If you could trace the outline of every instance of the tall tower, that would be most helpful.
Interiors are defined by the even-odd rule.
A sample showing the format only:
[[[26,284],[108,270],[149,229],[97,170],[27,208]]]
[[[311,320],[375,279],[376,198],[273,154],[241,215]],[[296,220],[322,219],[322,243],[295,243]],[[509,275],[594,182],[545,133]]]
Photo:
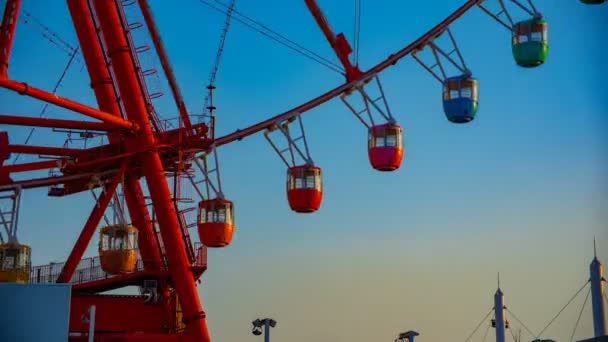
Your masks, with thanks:
[[[500,287],[500,274],[498,274],[497,280],[498,286],[497,290],[494,296],[494,317],[495,317],[492,321],[492,326],[495,328],[496,342],[505,342],[506,331],[509,327],[509,323],[505,317],[505,309],[504,294]]]
[[[601,337],[606,335],[606,316],[604,303],[605,287],[603,275],[603,267],[600,261],[598,260],[596,251],[595,240],[594,241],[594,258],[590,265],[590,278],[591,286],[592,306],[594,329],[594,337]]]
[[[504,295],[499,286],[494,296],[494,308],[495,318],[496,342],[505,342],[505,332],[506,328],[505,323],[505,316],[504,312],[505,310],[504,299]]]

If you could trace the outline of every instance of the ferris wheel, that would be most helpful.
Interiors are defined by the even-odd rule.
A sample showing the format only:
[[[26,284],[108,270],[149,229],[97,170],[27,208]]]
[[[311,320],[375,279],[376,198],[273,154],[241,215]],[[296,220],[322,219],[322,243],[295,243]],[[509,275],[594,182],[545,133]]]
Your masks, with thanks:
[[[334,52],[338,62],[325,59],[280,35],[284,43],[344,75],[343,83],[319,96],[260,122],[223,136],[215,136],[214,82],[230,21],[238,21],[251,27],[258,23],[235,9],[235,1],[200,1],[227,15],[202,112],[197,114],[188,112],[147,0],[71,0],[67,2],[79,44],[77,48],[67,43],[22,8],[20,0],[6,0],[0,32],[0,87],[88,117],[95,120],[71,120],[39,117],[0,114],[0,124],[25,127],[50,129],[67,137],[63,146],[41,146],[13,141],[7,131],[0,132],[0,213],[0,282],[73,283],[69,330],[74,340],[86,337],[87,325],[80,319],[93,304],[106,309],[98,313],[96,334],[111,339],[162,341],[176,340],[209,341],[209,332],[195,283],[206,271],[206,248],[223,248],[231,243],[235,226],[234,204],[223,192],[220,174],[218,148],[261,132],[286,168],[286,195],[290,209],[298,213],[314,213],[323,203],[322,168],[313,161],[303,121],[303,114],[337,97],[367,131],[367,155],[372,168],[381,172],[397,171],[404,157],[403,130],[391,109],[380,78],[382,72],[409,56],[439,82],[445,118],[453,124],[467,124],[476,118],[479,102],[479,83],[458,44],[451,25],[470,10],[477,9],[505,28],[504,42],[511,45],[514,63],[523,69],[541,66],[548,56],[548,23],[531,0],[470,0],[420,37],[367,70],[361,70],[358,61],[358,39],[356,34],[352,46],[343,33],[335,33],[315,0],[304,0],[307,8]],[[35,188],[48,188],[48,197],[61,197],[90,192],[94,200],[90,214],[65,263],[31,267],[31,247],[17,239],[20,205],[25,192]],[[10,77],[9,60],[14,33],[20,18],[39,28],[44,37],[70,54],[68,69],[78,58],[87,70],[98,108],[55,95],[56,89],[49,91]],[[161,118],[154,102],[165,94],[150,85],[161,75],[166,78],[179,118]],[[139,286],[142,295],[128,298],[103,296],[98,293],[126,286]],[[98,257],[83,258],[86,249],[96,232],[99,236]],[[158,59],[163,73],[145,62],[150,54]],[[188,231],[195,226],[200,242],[194,242]],[[32,156],[33,161],[18,162],[20,155]],[[586,4],[601,4],[605,0],[580,0]],[[262,24],[256,30],[270,30]],[[183,195],[189,191],[196,196]]]

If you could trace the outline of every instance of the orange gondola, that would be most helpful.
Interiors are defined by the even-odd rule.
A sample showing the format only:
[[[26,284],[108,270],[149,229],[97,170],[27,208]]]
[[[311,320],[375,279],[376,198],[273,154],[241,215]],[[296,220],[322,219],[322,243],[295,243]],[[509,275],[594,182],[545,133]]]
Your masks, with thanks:
[[[138,230],[133,226],[126,224],[117,224],[104,227],[100,230],[99,252],[101,267],[103,271],[109,274],[121,274],[133,272],[137,265],[137,242]]]
[[[287,174],[287,195],[290,208],[296,212],[303,213],[310,213],[319,209],[322,201],[322,186],[321,169],[313,165],[302,165],[289,167]]]
[[[224,247],[230,244],[233,237],[234,228],[233,203],[223,198],[216,198],[199,202],[198,223],[198,229],[200,241],[207,247]]]

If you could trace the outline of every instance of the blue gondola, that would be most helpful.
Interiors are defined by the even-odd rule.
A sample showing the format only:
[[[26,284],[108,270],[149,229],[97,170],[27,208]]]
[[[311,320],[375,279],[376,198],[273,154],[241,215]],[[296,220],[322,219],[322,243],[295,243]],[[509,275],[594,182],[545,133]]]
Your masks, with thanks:
[[[478,83],[476,79],[467,75],[460,75],[462,76],[453,77],[446,79],[444,83],[443,94],[443,107],[445,115],[450,122],[457,123],[466,123],[472,121],[475,117],[478,106]]]

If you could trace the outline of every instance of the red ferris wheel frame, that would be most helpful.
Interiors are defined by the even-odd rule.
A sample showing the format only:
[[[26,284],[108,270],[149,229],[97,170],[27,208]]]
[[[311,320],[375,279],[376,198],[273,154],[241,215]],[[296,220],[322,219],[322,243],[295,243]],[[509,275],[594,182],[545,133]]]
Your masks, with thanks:
[[[21,0],[7,0],[0,32],[0,87],[88,116],[99,122],[37,118],[12,115],[0,115],[0,123],[12,125],[97,131],[106,132],[110,143],[87,149],[75,149],[9,144],[7,134],[0,132],[0,190],[16,187],[25,189],[62,184],[65,196],[100,186],[103,190],[88,219],[57,280],[61,283],[70,281],[117,188],[121,183],[131,219],[139,231],[139,245],[143,266],[140,275],[156,275],[163,280],[161,287],[167,291],[174,289],[186,330],[179,334],[175,328],[172,334],[161,333],[161,328],[152,326],[159,323],[149,317],[159,317],[175,308],[147,306],[131,298],[106,298],[90,295],[75,296],[71,309],[81,314],[92,304],[113,313],[100,316],[98,324],[128,332],[108,334],[107,338],[119,337],[129,341],[141,340],[154,341],[210,341],[209,333],[195,283],[206,268],[195,264],[187,252],[188,238],[181,227],[165,172],[169,170],[185,170],[189,159],[197,155],[295,119],[305,112],[330,100],[360,88],[381,72],[410,54],[422,49],[447,30],[449,26],[471,8],[482,5],[483,0],[470,0],[421,37],[365,72],[349,61],[350,47],[343,34],[335,35],[323,15],[315,0],[304,1],[345,70],[346,82],[322,95],[292,109],[251,126],[220,137],[214,137],[214,120],[195,124],[191,122],[147,1],[137,0],[168,82],[180,116],[180,127],[172,130],[157,130],[144,99],[146,95],[138,78],[133,45],[128,38],[120,10],[125,3],[134,4],[134,0],[119,1],[93,0],[68,0],[67,3],[99,108],[94,108],[8,78],[9,58]],[[43,178],[11,181],[10,173],[50,169],[59,166],[63,175]],[[2,165],[11,153],[57,156],[61,159],[9,165]],[[82,289],[95,292],[105,289],[108,282],[125,285],[136,283],[134,274],[112,278],[103,284],[75,286],[75,290]],[[160,231],[163,247],[159,248],[159,241],[151,220],[140,182],[141,177],[145,179]],[[120,95],[121,102],[117,99],[116,89]],[[111,61],[111,71],[106,65]],[[143,330],[144,334],[132,334]],[[164,292],[160,296],[170,296]]]

